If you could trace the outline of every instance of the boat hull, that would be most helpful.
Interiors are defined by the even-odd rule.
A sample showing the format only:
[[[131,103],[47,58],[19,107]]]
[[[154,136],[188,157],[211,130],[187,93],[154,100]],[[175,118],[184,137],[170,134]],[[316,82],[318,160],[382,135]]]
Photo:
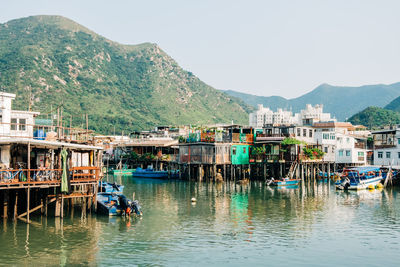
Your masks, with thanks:
[[[97,196],[97,213],[108,216],[121,216],[122,212],[121,208],[119,208],[117,204],[118,202],[118,197],[110,193],[98,193]]]
[[[380,175],[379,177],[375,177],[370,179],[361,180],[360,182],[356,183],[350,183],[349,187],[346,189],[351,190],[360,190],[367,189],[370,187],[375,187],[381,182],[382,178]],[[337,190],[338,189],[341,190],[345,189],[341,183],[340,183],[336,185]]]
[[[152,178],[163,179],[167,179],[168,177],[168,172],[164,171],[155,171],[153,172],[147,171],[143,172],[135,172],[131,175],[134,177],[141,178]]]
[[[287,180],[281,180],[273,181],[271,185],[276,186],[295,186],[299,184],[300,182],[300,180],[298,179],[291,179]]]

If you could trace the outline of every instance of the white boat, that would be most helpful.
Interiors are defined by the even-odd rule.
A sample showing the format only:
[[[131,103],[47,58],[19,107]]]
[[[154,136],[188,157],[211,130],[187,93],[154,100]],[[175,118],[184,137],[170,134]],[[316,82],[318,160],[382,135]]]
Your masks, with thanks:
[[[355,167],[351,168],[344,169],[340,180],[336,182],[336,188],[342,190],[348,189],[349,190],[359,190],[364,189],[375,188],[383,179],[381,170],[377,167]]]

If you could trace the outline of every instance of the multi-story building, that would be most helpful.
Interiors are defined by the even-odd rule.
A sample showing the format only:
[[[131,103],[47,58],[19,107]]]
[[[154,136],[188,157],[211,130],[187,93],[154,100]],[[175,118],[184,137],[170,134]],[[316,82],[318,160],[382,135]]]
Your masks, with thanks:
[[[400,128],[398,124],[396,127],[389,127],[391,128],[372,132],[374,146],[373,159],[374,165],[381,165],[390,166],[388,165],[400,166]]]
[[[333,162],[343,164],[365,165],[367,161],[366,154],[367,156],[367,139],[364,131],[356,131],[357,128],[350,123],[346,122],[322,122],[314,124],[315,132],[315,141],[322,146],[322,149],[325,154],[323,160],[329,162]]]
[[[33,118],[40,114],[39,112],[22,111],[16,110],[12,110],[12,100],[14,100],[16,96],[15,94],[0,92],[0,135],[2,138],[9,137],[33,137],[33,127],[35,123]]]
[[[249,126],[256,128],[261,128],[266,125],[305,125],[312,126],[313,123],[327,121],[336,121],[336,119],[332,118],[330,113],[323,113],[323,105],[318,105],[314,106],[307,104],[305,109],[300,111],[300,113],[293,114],[291,111],[284,110],[280,108],[275,112],[269,108],[265,106],[264,108],[262,104],[258,106],[257,112],[250,113],[249,118]]]

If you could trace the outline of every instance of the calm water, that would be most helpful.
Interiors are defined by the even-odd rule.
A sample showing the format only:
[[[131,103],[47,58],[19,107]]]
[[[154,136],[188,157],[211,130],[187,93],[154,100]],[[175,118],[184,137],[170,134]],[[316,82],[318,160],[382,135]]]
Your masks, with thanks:
[[[82,218],[78,209],[63,220],[51,218],[34,217],[34,223],[27,226],[24,222],[0,224],[0,264],[27,265],[75,265],[126,266],[130,265],[181,266],[222,266],[264,265],[275,266],[355,266],[400,266],[400,192],[398,188],[380,191],[338,192],[326,183],[315,183],[303,185],[298,189],[274,189],[255,183],[244,186],[229,184],[222,185],[176,181],[143,180],[117,176],[116,181],[125,184],[125,193],[130,197],[134,191],[143,208],[144,216],[140,219],[109,218],[92,215]],[[191,204],[191,197],[197,197],[197,203]]]

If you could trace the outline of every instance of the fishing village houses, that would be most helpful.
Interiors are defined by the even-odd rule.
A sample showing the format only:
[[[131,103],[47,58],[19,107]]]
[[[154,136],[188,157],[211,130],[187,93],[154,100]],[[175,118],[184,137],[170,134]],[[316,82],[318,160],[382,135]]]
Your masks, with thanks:
[[[10,217],[14,219],[19,219],[29,222],[31,213],[51,214],[57,217],[63,217],[65,206],[71,207],[77,204],[82,207],[82,214],[96,206],[96,199],[97,185],[101,175],[100,168],[102,161],[102,146],[96,146],[87,128],[83,129],[65,127],[61,116],[57,116],[57,120],[51,119],[39,119],[40,113],[34,112],[12,110],[12,102],[15,98],[14,94],[0,92],[0,158],[1,162],[0,177],[0,198],[2,202],[0,209],[3,218]],[[39,121],[51,122],[44,125],[38,125]],[[51,211],[50,207],[55,207]]]
[[[169,170],[179,170],[180,177],[198,180],[218,179],[237,181],[250,178],[263,179],[267,177],[281,177],[287,175],[295,175],[299,177],[311,176],[315,177],[320,172],[332,173],[346,166],[361,166],[373,163],[372,148],[367,146],[370,133],[364,126],[355,126],[347,122],[338,122],[328,113],[324,113],[322,105],[306,105],[305,109],[293,115],[292,112],[279,109],[275,112],[260,105],[258,110],[249,115],[249,126],[233,125],[185,126],[172,128],[166,126],[158,127],[151,131],[131,133],[130,137],[114,137],[113,149],[106,150],[106,156],[113,157],[114,168],[118,168],[116,163],[126,162],[125,168],[132,167],[148,167]]]

